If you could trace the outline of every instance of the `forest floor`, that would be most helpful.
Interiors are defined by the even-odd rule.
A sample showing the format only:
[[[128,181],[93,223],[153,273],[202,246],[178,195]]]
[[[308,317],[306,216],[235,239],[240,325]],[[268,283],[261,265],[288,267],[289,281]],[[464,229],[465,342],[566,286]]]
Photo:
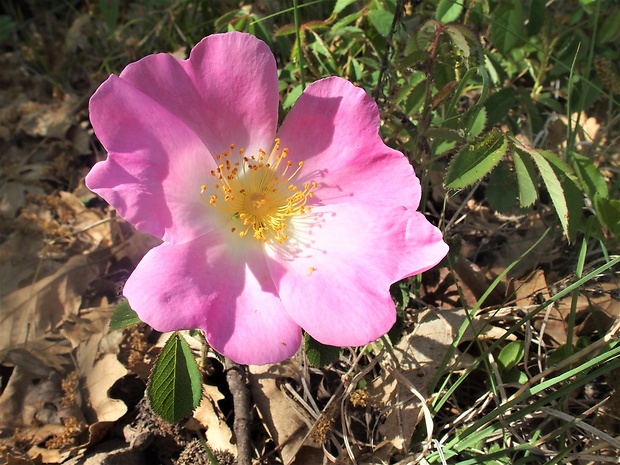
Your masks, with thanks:
[[[30,67],[26,45],[21,49],[4,46],[0,58],[0,462],[15,465],[52,463],[77,464],[209,464],[200,439],[204,437],[221,464],[232,463],[236,450],[231,397],[220,360],[211,354],[204,360],[204,401],[191,417],[172,427],[151,413],[144,395],[148,376],[167,336],[140,324],[121,330],[110,330],[109,321],[125,280],[144,254],[159,241],[134,230],[83,184],[85,175],[95,162],[106,157],[88,121],[88,98],[106,76],[85,58],[78,75],[70,76],[71,88],[61,91],[48,75]],[[470,341],[526,341],[525,372],[536,369],[536,360],[567,343],[567,320],[572,310],[576,316],[575,337],[596,340],[617,334],[620,314],[620,278],[614,269],[597,277],[581,290],[578,299],[569,294],[530,320],[522,332],[505,337],[512,324],[573,281],[577,251],[566,243],[558,227],[547,233],[556,213],[543,207],[515,217],[494,213],[475,195],[450,195],[447,209],[454,213],[450,234],[461,238],[457,262],[426,272],[418,293],[406,295],[404,331],[390,355],[378,343],[364,352],[346,349],[335,364],[319,368],[309,366],[303,354],[278,365],[249,368],[249,386],[252,394],[251,431],[257,463],[321,464],[326,456],[343,464],[352,453],[359,463],[394,463],[405,459],[409,440],[422,444],[426,438],[418,426],[428,420],[416,391],[424,400],[433,393],[427,391],[458,331],[487,291],[491,289],[459,346],[463,351],[450,370],[461,371],[478,356]],[[596,429],[616,439],[620,433],[620,388],[617,375],[598,378],[573,392],[564,401],[580,407]],[[490,394],[484,376],[473,374],[436,418],[435,430],[448,431],[451,420],[467,413],[477,417],[484,413]],[[49,56],[44,60],[59,68],[69,58],[90,56],[75,38],[84,33],[77,23],[69,32],[52,27],[33,35]],[[441,206],[447,195],[439,179],[433,183],[429,205]],[[590,135],[605,122],[586,114]],[[186,332],[190,347],[199,355],[202,343]],[[562,135],[567,121],[557,120],[557,132]],[[602,263],[601,257],[592,257],[591,270]],[[607,456],[613,458],[618,451],[607,445]],[[507,384],[508,397],[519,389]],[[534,251],[520,258],[535,243]],[[507,275],[502,273],[516,262]]]

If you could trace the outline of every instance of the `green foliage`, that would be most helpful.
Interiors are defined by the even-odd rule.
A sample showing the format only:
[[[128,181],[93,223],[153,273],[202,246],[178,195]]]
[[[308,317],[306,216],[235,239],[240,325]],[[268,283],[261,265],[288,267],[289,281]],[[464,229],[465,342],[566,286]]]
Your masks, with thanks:
[[[437,9],[435,14],[435,18],[442,23],[445,24],[456,21],[461,14],[463,10],[463,3],[457,0],[440,0],[437,6]]]
[[[152,410],[165,420],[171,423],[176,423],[193,412],[200,402],[202,395],[202,383],[201,374],[195,359],[188,344],[178,332],[174,332],[167,341],[153,368],[147,390],[148,396]]]
[[[449,167],[446,176],[446,185],[450,188],[459,188],[466,187],[478,181],[493,169],[500,161],[506,153],[508,145],[507,141],[498,129],[494,129],[488,134],[480,138],[472,144],[464,146],[455,157]]]
[[[110,322],[110,327],[113,329],[120,329],[131,326],[135,324],[140,323],[141,321],[137,314],[131,309],[127,300],[123,300],[115,306]]]
[[[0,15],[0,44],[6,41],[10,36],[16,27],[15,23],[13,21],[10,16],[6,15]]]
[[[289,111],[303,90],[302,85],[334,74],[351,80],[375,98],[381,111],[381,137],[409,157],[423,181],[422,210],[431,202],[443,221],[449,211],[434,199],[430,179],[441,179],[452,195],[466,198],[478,184],[477,201],[497,212],[520,215],[538,212],[552,212],[543,219],[572,242],[582,233],[605,244],[616,245],[620,234],[620,199],[613,131],[617,131],[620,88],[619,59],[620,9],[614,0],[573,0],[549,3],[542,0],[440,0],[436,2],[397,2],[393,0],[299,0],[296,19],[291,2],[234,2],[195,0],[121,2],[117,0],[99,0],[83,11],[83,29],[69,17],[70,2],[6,2],[4,15],[0,16],[0,43],[15,40],[24,52],[24,69],[40,74],[61,94],[85,87],[83,83],[102,79],[148,53],[167,51],[182,55],[208,33],[235,31],[252,33],[266,42],[277,57],[283,113]],[[618,365],[619,349],[611,345],[571,363],[485,414],[459,433],[448,438],[443,446],[448,463],[512,463],[513,454],[524,452],[516,446],[486,448],[484,438],[502,431],[502,422],[523,422],[581,386]],[[154,410],[173,423],[192,412],[200,398],[200,374],[185,340],[176,332],[169,340],[155,366],[148,391]],[[480,347],[481,355],[461,374],[446,369],[445,385],[436,380],[432,407],[436,413],[463,381],[488,360],[496,359],[500,381],[487,383],[492,391],[499,385],[525,383],[523,340],[507,342],[508,335],[529,330],[525,326],[537,314],[560,298],[562,291],[527,314],[498,341]],[[52,49],[38,42],[38,29],[58,21],[64,31],[76,30],[93,45],[86,54],[79,46],[59,58],[57,43]],[[304,347],[311,365],[326,366],[339,358],[340,349],[320,344],[305,334]],[[585,138],[583,120],[557,133],[556,122],[563,117],[568,121],[578,113],[596,114],[603,124],[597,137]],[[541,362],[546,368],[564,363],[578,352],[589,348],[580,341],[575,346],[562,346]],[[124,328],[140,321],[125,301],[116,306],[110,326]],[[400,311],[415,304],[408,280],[391,288]],[[593,279],[593,274],[566,288],[571,292]],[[447,262],[459,259],[458,247],[453,246]],[[428,463],[441,463],[439,453],[427,456]],[[618,261],[609,260],[598,271],[617,265]]]
[[[303,341],[305,353],[309,363],[315,367],[321,367],[329,365],[337,360],[340,356],[341,348],[322,344],[314,339],[309,334],[305,333]]]

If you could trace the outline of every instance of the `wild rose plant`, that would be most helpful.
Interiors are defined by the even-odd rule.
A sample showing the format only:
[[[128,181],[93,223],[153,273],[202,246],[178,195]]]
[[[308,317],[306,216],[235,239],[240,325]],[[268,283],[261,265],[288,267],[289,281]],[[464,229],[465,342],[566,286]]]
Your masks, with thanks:
[[[300,345],[303,330],[321,343],[336,346],[364,346],[387,332],[396,320],[396,310],[388,289],[392,283],[431,268],[448,253],[440,232],[417,211],[421,195],[420,184],[405,156],[383,144],[379,134],[379,113],[375,102],[360,88],[336,76],[309,84],[278,130],[279,89],[276,62],[267,45],[249,34],[233,33],[208,36],[193,48],[187,61],[164,54],[151,55],[127,66],[119,76],[111,75],[90,99],[90,116],[94,131],[108,153],[107,159],[96,164],[85,180],[88,187],[108,202],[131,225],[164,241],[148,252],[126,282],[123,293],[141,319],[159,331],[202,328],[211,347],[241,364],[274,363],[292,356]]]

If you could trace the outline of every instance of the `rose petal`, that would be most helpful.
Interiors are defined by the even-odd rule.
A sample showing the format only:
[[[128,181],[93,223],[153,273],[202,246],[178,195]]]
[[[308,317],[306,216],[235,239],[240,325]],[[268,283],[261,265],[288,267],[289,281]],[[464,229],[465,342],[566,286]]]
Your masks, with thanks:
[[[167,54],[150,55],[125,67],[120,77],[159,103],[180,119],[200,137],[211,154],[215,155],[228,149],[231,143],[253,154],[260,147],[267,151],[271,149],[277,125],[279,94],[276,63],[273,54],[264,42],[249,34],[233,32],[211,35],[205,38],[192,49],[188,60],[182,61]]]
[[[109,152],[107,160],[96,164],[86,178],[86,185],[118,210],[119,214],[138,229],[172,243],[181,243],[192,239],[220,225],[219,216],[200,198],[201,185],[211,179],[210,170],[215,169],[215,163],[196,134],[182,122],[156,102],[116,76],[111,76],[92,97],[90,103],[91,120],[100,140]]]
[[[289,158],[295,167],[300,160],[305,162],[299,174],[299,183],[314,181],[318,183],[314,198],[309,204],[330,204],[343,202],[363,204],[403,205],[412,210],[417,209],[421,196],[419,182],[413,175],[413,168],[401,153],[386,146],[378,134],[380,118],[376,103],[364,90],[341,78],[333,77],[317,81],[308,86],[285,119],[279,132],[283,147],[289,148]]]
[[[190,242],[179,245],[163,244],[149,251],[129,278],[123,291],[130,305],[147,324],[160,331],[200,328],[204,329],[208,340],[214,349],[239,363],[250,364],[266,364],[283,360],[293,355],[300,345],[301,333],[299,326],[292,321],[284,309],[271,279],[264,254],[258,242],[241,239],[225,231],[209,234]]]
[[[282,269],[271,268],[273,278],[278,284],[279,294],[290,316],[305,330],[321,343],[335,346],[364,345],[386,333],[396,319],[395,306],[389,294],[389,285],[403,278],[426,270],[438,263],[446,254],[447,248],[438,229],[431,225],[420,213],[402,207],[392,208],[339,203],[333,205],[315,208],[312,218],[301,219],[294,229],[295,238],[301,238],[305,246],[298,244],[296,251],[293,242],[285,249],[271,248],[269,254]]]
[[[181,61],[167,54],[151,55],[127,66],[119,77],[112,76],[99,88],[90,101],[91,120],[96,133],[109,154],[108,159],[96,165],[86,178],[87,185],[117,209],[120,215],[139,229],[171,243],[183,243],[220,226],[222,219],[212,208],[205,205],[200,196],[201,186],[214,187],[210,173],[216,166],[211,156],[229,149],[232,142],[252,154],[260,147],[270,151],[276,130],[278,105],[278,86],[275,59],[265,43],[248,34],[232,33],[208,36],[192,50],[189,60]]]

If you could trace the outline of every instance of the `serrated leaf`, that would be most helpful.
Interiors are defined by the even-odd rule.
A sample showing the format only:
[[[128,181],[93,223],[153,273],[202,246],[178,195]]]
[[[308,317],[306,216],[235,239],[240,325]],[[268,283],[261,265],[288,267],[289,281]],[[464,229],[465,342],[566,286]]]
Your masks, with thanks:
[[[583,201],[584,195],[583,190],[570,168],[561,158],[554,154],[544,150],[539,151],[549,162],[557,175],[563,190],[568,209],[568,239],[572,240],[577,230],[583,230],[586,226],[586,220],[583,211]]]
[[[486,198],[490,208],[503,214],[515,206],[518,195],[518,189],[515,176],[506,162],[502,161],[498,165],[489,176],[489,180],[486,191]]]
[[[517,178],[519,193],[519,198],[520,206],[523,208],[529,207],[534,203],[538,196],[537,187],[537,176],[531,159],[527,156],[523,156],[519,150],[513,150],[513,156],[515,171]]]
[[[463,5],[462,1],[456,0],[440,0],[436,8],[435,18],[443,24],[446,24],[455,21],[460,15],[463,9]]]
[[[459,29],[458,29],[449,25],[445,27],[445,31],[448,35],[450,37],[451,41],[456,48],[460,50],[461,54],[466,58],[468,58],[470,54],[470,48],[468,43],[466,39]]]
[[[570,238],[569,229],[569,216],[568,207],[564,190],[555,172],[547,159],[543,154],[544,151],[532,150],[528,152],[532,158],[538,169],[554,206],[561,225],[566,236]]]
[[[127,300],[124,300],[115,306],[110,322],[110,328],[115,329],[122,329],[133,325],[142,322],[136,313],[136,312],[131,309]]]
[[[518,44],[523,34],[524,27],[522,13],[522,8],[520,0],[513,0],[509,3],[501,3],[493,12],[491,26],[491,40],[494,46],[505,55]]]
[[[620,200],[602,198],[598,196],[594,198],[594,207],[600,223],[613,234],[616,236],[620,235]]]
[[[305,333],[304,336],[304,346],[307,358],[310,364],[315,367],[320,367],[328,365],[336,361],[340,357],[341,348],[322,344],[314,339],[309,334]]]
[[[417,45],[416,50],[426,50],[429,46],[434,40],[437,33],[437,30],[440,25],[434,20],[427,20],[419,29],[415,37]]]
[[[469,144],[463,147],[450,164],[446,177],[446,187],[454,189],[466,187],[480,180],[497,165],[505,154],[507,149],[507,142],[504,136],[498,129],[494,129],[490,133],[483,137],[473,144]]]
[[[571,155],[572,165],[578,178],[582,185],[589,199],[593,200],[596,195],[598,195],[603,198],[608,198],[609,194],[608,189],[604,175],[601,172],[592,162],[589,158],[573,152]]]
[[[151,406],[154,412],[170,423],[176,423],[193,412],[200,402],[202,394],[201,374],[195,359],[188,344],[178,332],[174,332],[166,343],[152,371],[147,391]]]

